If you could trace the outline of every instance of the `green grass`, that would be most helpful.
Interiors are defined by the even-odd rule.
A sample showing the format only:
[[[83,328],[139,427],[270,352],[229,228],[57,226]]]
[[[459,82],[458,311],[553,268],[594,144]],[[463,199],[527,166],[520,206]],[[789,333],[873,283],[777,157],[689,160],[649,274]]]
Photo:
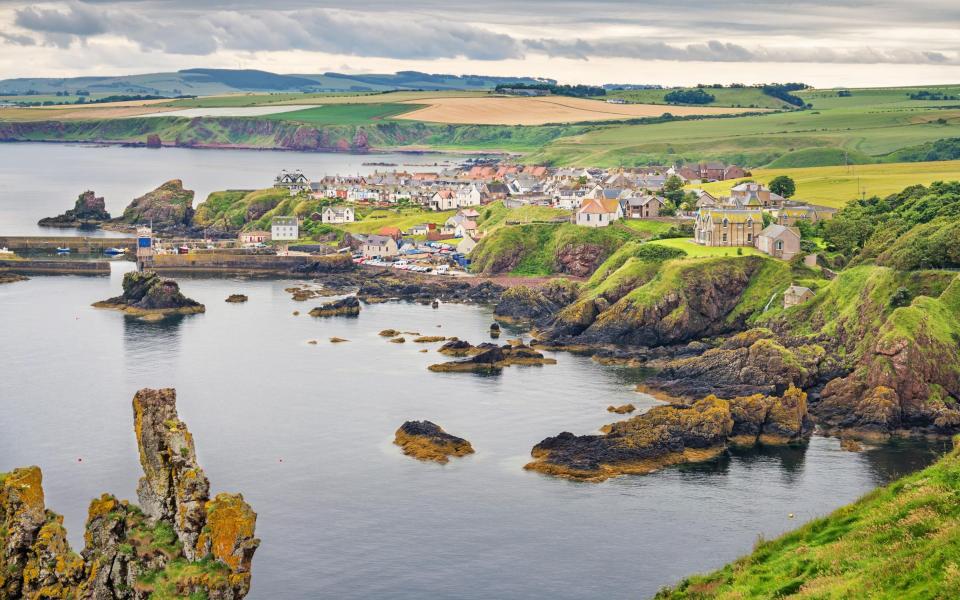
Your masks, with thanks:
[[[932,466],[875,491],[858,501],[772,541],[758,543],[752,553],[711,574],[686,578],[673,589],[663,589],[657,599],[714,599],[771,598],[787,596],[802,598],[855,598],[896,599],[955,598],[960,596],[960,502],[960,452],[955,449]]]
[[[750,107],[774,109],[781,109],[792,108],[788,104],[777,98],[764,94],[760,88],[747,87],[743,88],[708,88],[704,90],[715,97],[714,101],[706,106]],[[632,103],[653,104],[667,104],[663,97],[668,93],[677,89],[693,89],[691,88],[671,88],[667,89],[625,90],[610,91],[600,99],[623,98]]]
[[[337,226],[348,232],[369,234],[375,233],[384,227],[396,227],[403,231],[409,230],[413,226],[424,223],[435,223],[441,225],[450,217],[454,215],[457,211],[426,211],[415,208],[405,209],[379,209],[366,214],[358,222]]]
[[[944,161],[898,163],[787,169],[757,169],[752,171],[749,179],[765,183],[780,175],[788,175],[796,181],[797,187],[794,199],[830,207],[838,208],[861,196],[885,196],[899,192],[908,186],[917,184],[928,185],[935,181],[960,180],[960,160]],[[702,188],[714,194],[729,195],[729,189],[742,180],[734,180],[691,186]]]
[[[507,208],[502,201],[496,201],[482,208],[477,207],[480,214],[478,229],[483,232],[488,233],[503,226],[538,222],[547,222],[570,217],[571,211],[536,205],[527,205],[512,209]]]
[[[657,235],[669,231],[675,224],[664,221],[657,221],[642,219],[623,219],[619,224],[639,233],[646,234],[645,237]]]
[[[672,238],[674,239],[656,240],[647,243],[683,250],[690,258],[718,257],[727,256],[731,257],[736,256],[760,256],[764,255],[760,251],[753,247],[709,247],[698,244],[691,238]]]
[[[380,104],[332,104],[296,111],[269,115],[263,118],[272,120],[291,121],[313,125],[361,125],[379,121],[420,108],[421,105],[388,103]]]

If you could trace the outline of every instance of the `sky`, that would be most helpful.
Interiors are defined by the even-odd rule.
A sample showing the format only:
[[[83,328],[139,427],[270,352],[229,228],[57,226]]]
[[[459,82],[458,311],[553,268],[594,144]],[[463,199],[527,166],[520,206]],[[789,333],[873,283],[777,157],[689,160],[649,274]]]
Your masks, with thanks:
[[[261,69],[281,73],[377,73],[413,70],[440,73],[550,77],[565,83],[624,83],[674,85],[799,81],[819,87],[960,83],[960,0],[809,0],[802,2],[775,0],[597,0],[485,0],[375,0],[363,2],[340,0],[95,0],[34,3],[0,0],[0,78],[117,75],[205,67]]]

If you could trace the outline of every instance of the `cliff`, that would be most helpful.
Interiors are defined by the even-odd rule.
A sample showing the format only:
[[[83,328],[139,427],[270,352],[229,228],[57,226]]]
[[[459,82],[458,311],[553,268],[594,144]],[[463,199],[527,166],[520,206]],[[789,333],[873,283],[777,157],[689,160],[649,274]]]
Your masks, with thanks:
[[[960,505],[955,499],[960,490],[960,452],[956,448],[934,465],[894,482],[823,518],[819,518],[772,541],[759,541],[751,553],[709,574],[688,577],[672,588],[661,590],[655,597],[659,600],[692,600],[799,597],[824,598],[952,598],[957,596],[958,531],[960,527]]]
[[[85,547],[79,555],[70,548],[61,516],[45,508],[41,469],[28,466],[0,476],[0,597],[12,599],[97,599],[128,600],[197,597],[239,600],[249,592],[252,560],[260,540],[255,538],[256,515],[240,495],[220,494],[210,499],[208,479],[197,463],[193,440],[184,423],[177,416],[175,390],[142,389],[133,399],[134,427],[144,474],[138,487],[139,507],[106,494],[90,502],[84,537]]]
[[[112,218],[105,208],[105,201],[103,197],[97,197],[94,192],[88,190],[81,194],[76,201],[73,209],[69,209],[64,213],[55,217],[42,218],[37,225],[48,227],[79,227],[84,228],[97,227]]]
[[[130,225],[152,225],[154,229],[161,230],[188,228],[192,226],[194,213],[193,204],[194,194],[193,190],[184,190],[182,180],[175,179],[166,182],[154,190],[133,200],[124,211],[122,216],[114,220],[114,223]]]
[[[130,272],[125,274],[122,285],[123,295],[95,303],[93,307],[119,310],[128,314],[145,318],[159,318],[174,314],[193,314],[205,312],[204,305],[184,296],[175,281],[161,278],[154,272]]]

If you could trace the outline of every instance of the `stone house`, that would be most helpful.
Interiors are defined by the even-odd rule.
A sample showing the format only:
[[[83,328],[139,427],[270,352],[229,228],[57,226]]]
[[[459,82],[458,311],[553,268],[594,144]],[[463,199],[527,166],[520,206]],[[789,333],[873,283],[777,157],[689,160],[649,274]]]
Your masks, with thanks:
[[[666,202],[664,198],[653,195],[647,195],[643,196],[627,198],[621,202],[625,219],[641,219],[656,218],[660,216],[660,210],[665,207]]]
[[[800,252],[800,244],[801,238],[798,232],[794,229],[777,224],[771,224],[761,231],[756,237],[756,246],[758,250],[773,257],[785,260],[790,260]]]
[[[752,182],[745,182],[732,187],[730,193],[730,197],[731,201],[744,206],[757,203],[764,207],[781,206],[786,199],[781,196],[770,191],[765,185]]]
[[[355,222],[355,213],[353,207],[326,207],[321,214],[321,222],[326,223],[339,224]]]
[[[715,247],[724,246],[754,246],[756,238],[763,226],[762,210],[756,209],[720,209],[703,209],[699,211],[695,222],[694,231],[695,241],[702,245]]]
[[[238,237],[239,243],[243,245],[250,244],[264,243],[270,241],[271,237],[270,232],[258,230],[241,232]]]
[[[271,238],[275,241],[291,241],[299,239],[299,225],[298,218],[294,216],[277,216],[272,218],[271,225]]]
[[[806,302],[814,298],[815,296],[814,292],[810,289],[806,287],[790,285],[785,292],[783,306],[786,308]]]
[[[365,258],[382,257],[390,257],[398,255],[399,251],[399,247],[396,240],[392,237],[379,235],[369,235],[364,241],[361,249],[362,253]]]

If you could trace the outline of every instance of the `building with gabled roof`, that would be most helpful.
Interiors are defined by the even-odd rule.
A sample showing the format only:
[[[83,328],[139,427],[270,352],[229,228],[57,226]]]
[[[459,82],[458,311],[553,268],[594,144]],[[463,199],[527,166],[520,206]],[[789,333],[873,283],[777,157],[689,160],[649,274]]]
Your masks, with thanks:
[[[756,237],[763,228],[763,212],[758,209],[711,208],[699,210],[694,227],[694,236],[697,243],[707,246],[754,246]]]
[[[585,199],[575,214],[575,224],[588,227],[604,227],[609,225],[623,217],[623,211],[619,201],[615,199],[600,199],[593,198],[589,199]]]
[[[771,224],[762,230],[756,237],[755,244],[758,250],[772,257],[786,260],[790,260],[800,252],[801,235],[794,229],[777,224]]]

